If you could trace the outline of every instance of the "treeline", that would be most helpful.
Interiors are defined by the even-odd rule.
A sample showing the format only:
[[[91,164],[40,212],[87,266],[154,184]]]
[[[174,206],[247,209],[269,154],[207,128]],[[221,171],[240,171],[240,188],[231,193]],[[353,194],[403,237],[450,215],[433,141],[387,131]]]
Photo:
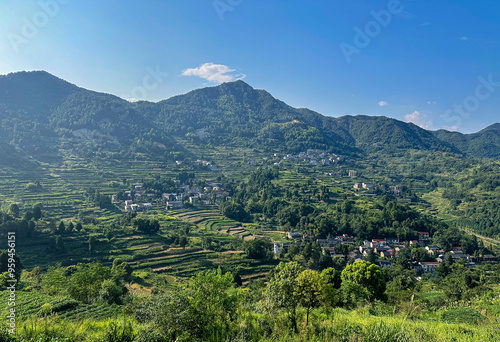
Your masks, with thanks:
[[[18,204],[12,203],[6,213],[0,211],[0,233],[2,236],[7,235],[8,232],[16,232],[18,237],[32,237],[35,231],[36,223],[42,216],[42,205],[38,204],[29,209],[25,210],[22,214]]]

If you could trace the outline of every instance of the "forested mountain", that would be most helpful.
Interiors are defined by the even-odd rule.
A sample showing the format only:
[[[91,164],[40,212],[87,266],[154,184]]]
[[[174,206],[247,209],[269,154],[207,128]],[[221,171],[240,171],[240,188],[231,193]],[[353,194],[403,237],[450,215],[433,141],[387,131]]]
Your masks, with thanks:
[[[21,72],[0,77],[0,129],[3,140],[24,153],[45,161],[58,160],[62,150],[89,157],[98,150],[105,153],[118,153],[122,155],[139,152],[151,155],[166,155],[184,149],[175,143],[173,137],[185,138],[200,145],[215,146],[219,145],[252,147],[285,152],[295,152],[313,148],[351,154],[380,151],[389,153],[408,148],[435,151],[447,151],[480,157],[498,158],[500,154],[500,136],[499,123],[474,134],[464,134],[442,130],[431,132],[412,124],[385,117],[358,116],[328,117],[307,109],[294,108],[276,99],[266,91],[254,89],[243,81],[225,83],[215,87],[199,89],[157,103],[145,102],[131,103],[115,96],[82,89],[45,72]]]
[[[435,132],[435,136],[439,139],[448,143],[454,146],[467,155],[477,157],[500,158],[500,123],[495,123],[476,133],[470,134],[464,134],[442,130]]]

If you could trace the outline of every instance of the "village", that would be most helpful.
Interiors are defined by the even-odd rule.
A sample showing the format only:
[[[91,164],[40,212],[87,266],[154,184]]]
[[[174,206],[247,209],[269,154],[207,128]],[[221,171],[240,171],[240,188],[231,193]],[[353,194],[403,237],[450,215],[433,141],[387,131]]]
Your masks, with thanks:
[[[379,238],[370,240],[364,240],[362,244],[351,250],[346,254],[335,253],[338,245],[355,245],[355,240],[353,236],[344,235],[322,239],[317,239],[311,235],[304,235],[297,231],[287,232],[287,238],[291,242],[274,242],[274,254],[285,254],[289,247],[293,245],[297,246],[302,250],[306,243],[317,242],[325,255],[330,255],[332,259],[336,258],[340,258],[354,262],[368,259],[369,258],[382,268],[391,267],[396,254],[401,253],[405,253],[412,262],[411,266],[419,275],[426,274],[433,276],[440,263],[444,262],[446,255],[445,251],[431,244],[431,238],[429,232],[418,232],[418,240],[405,241],[401,241],[397,238]],[[493,255],[485,255],[481,258],[477,258],[463,252],[461,247],[455,245],[449,253],[453,261],[461,260],[466,267],[473,268],[480,262],[485,263],[497,263],[497,258]],[[417,261],[412,255],[411,248],[424,248],[430,261]]]
[[[181,209],[185,207],[193,207],[214,205],[218,205],[224,199],[228,197],[229,193],[223,189],[219,183],[208,180],[206,186],[203,187],[194,185],[182,184],[177,179],[175,182],[178,187],[176,192],[161,194],[161,198],[152,192],[143,191],[143,183],[133,183],[134,190],[125,191],[124,193],[127,199],[121,201],[118,195],[112,195],[111,199],[113,204],[118,205],[121,210],[125,212],[134,212],[150,210],[154,207],[160,207],[164,206],[166,210]],[[121,205],[123,202],[123,208]]]

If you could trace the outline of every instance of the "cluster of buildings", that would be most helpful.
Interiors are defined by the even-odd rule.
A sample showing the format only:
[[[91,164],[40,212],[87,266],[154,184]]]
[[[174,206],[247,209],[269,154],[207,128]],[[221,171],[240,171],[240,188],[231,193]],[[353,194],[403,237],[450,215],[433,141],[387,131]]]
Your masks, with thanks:
[[[288,239],[293,240],[292,242],[274,242],[274,253],[276,254],[280,253],[284,250],[287,250],[290,245],[299,245],[303,242],[312,242],[316,241],[323,249],[327,249],[331,252],[333,252],[333,248],[337,245],[344,243],[354,243],[354,238],[345,234],[340,236],[333,237],[329,237],[326,239],[316,239],[314,235],[309,235],[305,234],[303,235],[297,231],[289,232],[287,234]]]
[[[124,206],[125,211],[129,212],[133,212],[142,211],[153,209],[153,205],[150,203],[138,203],[134,204],[132,200],[126,200],[125,203],[125,208]]]
[[[141,183],[133,183],[134,191],[132,195],[132,191],[125,191],[125,195],[129,198],[124,202],[124,210],[128,212],[132,212],[143,211],[153,209],[153,205],[152,205],[151,201],[155,200],[155,193],[144,193],[142,188],[143,184]],[[119,203],[118,196],[116,195],[112,195],[112,203]]]
[[[374,184],[370,183],[355,183],[354,185],[354,189],[365,189],[370,190],[374,188]]]
[[[282,159],[287,161],[296,162],[300,161],[307,162],[313,165],[332,165],[340,162],[345,160],[345,156],[318,150],[309,149],[305,152],[301,152],[297,155],[288,154],[284,155],[277,153],[274,154],[274,157],[282,158]]]
[[[212,182],[209,182],[206,187],[184,185],[180,187],[176,193],[166,193],[162,194],[162,198],[166,205],[166,209],[178,209],[184,206],[185,201],[188,201],[191,206],[200,206],[214,204],[219,204],[223,199],[228,197],[229,193],[222,188],[220,184]]]
[[[143,183],[133,183],[134,189],[132,196],[132,191],[126,191],[125,194],[129,198],[124,201],[124,211],[131,212],[143,211],[153,209],[153,201],[157,205],[166,205],[166,209],[178,209],[183,207],[186,202],[194,206],[198,206],[214,204],[218,204],[230,194],[221,188],[220,184],[213,182],[209,182],[205,187],[185,185],[180,185],[175,193],[165,193],[159,198],[153,193],[145,193],[142,191],[143,187]],[[112,202],[118,205],[119,201],[117,195],[112,195]]]
[[[380,267],[388,267],[392,266],[392,257],[399,253],[407,253],[410,258],[412,253],[405,243],[396,238],[380,238],[378,239],[366,240],[354,250],[349,253],[347,257],[356,261],[363,260],[363,257],[367,257],[372,253],[378,258],[377,263]],[[299,241],[317,241],[322,248],[324,253],[329,253],[332,258],[339,257],[345,258],[344,254],[334,254],[335,246],[340,244],[347,243],[353,244],[354,240],[352,236],[345,235],[323,239],[315,239],[314,236],[307,235],[303,235],[296,231],[287,233],[287,238],[294,241],[288,242],[274,242],[274,253],[276,254],[286,250],[290,245],[302,245]],[[427,245],[430,241],[430,236],[429,232],[418,232],[418,240],[412,240],[408,242],[410,246],[417,245],[426,249],[430,257],[437,261],[419,262],[413,262],[413,268],[419,273],[424,273],[433,274],[441,262],[445,261],[445,251],[433,245]],[[454,261],[459,260],[464,260],[469,267],[475,267],[477,260],[468,254],[462,252],[461,247],[454,247],[450,253]],[[497,263],[497,258],[492,255],[484,255],[482,259],[482,263]]]
[[[194,160],[194,165],[201,166],[205,167],[212,171],[220,171],[221,169],[213,163],[209,161],[203,160],[196,160],[195,162]]]

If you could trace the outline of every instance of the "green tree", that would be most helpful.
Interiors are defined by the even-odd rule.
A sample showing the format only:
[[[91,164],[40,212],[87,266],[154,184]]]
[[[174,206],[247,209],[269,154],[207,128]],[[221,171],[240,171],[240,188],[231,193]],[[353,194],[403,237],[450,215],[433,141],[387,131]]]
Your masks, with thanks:
[[[189,298],[189,303],[193,310],[193,315],[197,323],[195,328],[200,330],[198,334],[201,337],[216,336],[223,332],[227,332],[231,322],[235,319],[237,298],[228,291],[233,284],[234,280],[233,275],[229,272],[223,274],[220,268],[214,271],[199,272],[196,276],[192,278],[187,287],[185,295]]]
[[[295,256],[299,255],[300,251],[300,250],[299,246],[295,245],[291,245],[288,247],[287,256],[292,262],[294,260]]]
[[[340,274],[336,269],[332,268],[327,268],[322,271],[320,275],[325,284],[330,285],[334,288],[339,289],[341,285],[341,278]]]
[[[140,231],[147,234],[155,234],[159,232],[160,230],[160,225],[158,221],[159,220],[153,220],[140,218],[136,218],[135,220],[134,218],[134,227],[135,227]]]
[[[36,221],[38,221],[42,216],[42,210],[41,204],[38,204],[34,206],[33,211],[33,216]]]
[[[19,217],[20,211],[18,204],[14,203],[12,203],[9,208],[8,213],[8,214],[13,216],[14,217]]]
[[[261,259],[269,259],[272,255],[272,244],[269,240],[260,238],[252,240],[248,241],[245,241],[244,246],[244,250],[248,258],[260,260]]]
[[[58,227],[58,231],[57,229],[58,234],[60,234],[60,235],[65,233],[66,229],[65,225],[63,221],[61,221]]]
[[[90,253],[94,253],[95,251],[96,245],[96,241],[95,236],[90,236],[89,239],[88,244],[89,242],[89,251]]]
[[[296,278],[297,286],[293,294],[299,297],[300,303],[306,310],[306,326],[308,325],[309,319],[309,315],[312,309],[319,306],[324,284],[322,279],[319,274],[315,271],[309,270],[305,270]]]
[[[8,253],[8,250],[0,250],[0,273],[9,272],[10,272],[9,269],[14,270],[14,277],[18,280],[20,279],[23,268],[24,268],[19,258],[16,253],[13,255]],[[11,267],[13,264],[15,267]]]
[[[300,300],[294,293],[297,287],[297,278],[304,269],[296,262],[285,263],[281,262],[274,270],[264,293],[264,306],[271,312],[278,308],[284,309],[287,313],[291,324],[294,331],[297,331],[297,327],[296,310]]]
[[[341,276],[342,282],[348,281],[361,286],[369,292],[371,301],[372,299],[386,300],[385,289],[386,291],[386,282],[379,266],[370,263],[366,261],[358,261],[350,265],[349,265],[342,271]]]
[[[183,235],[179,239],[179,246],[184,248],[188,245],[188,241],[187,237]]]
[[[337,304],[338,300],[338,290],[341,285],[340,273],[333,268],[328,268],[323,270],[320,274],[320,276],[323,282],[323,289],[321,299],[325,306],[331,308]]]

